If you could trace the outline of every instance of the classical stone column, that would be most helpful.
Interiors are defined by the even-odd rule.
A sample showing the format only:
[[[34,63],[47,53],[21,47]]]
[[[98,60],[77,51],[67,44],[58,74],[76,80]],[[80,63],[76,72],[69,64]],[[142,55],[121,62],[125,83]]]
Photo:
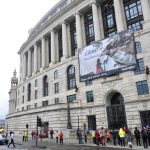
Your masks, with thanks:
[[[26,57],[26,52],[23,56],[23,80],[27,79],[26,78],[26,72],[27,66],[26,62],[27,58]]]
[[[115,15],[117,27],[117,31],[119,32],[125,30],[124,20],[125,16],[124,18],[123,14],[124,11],[122,11],[122,5],[121,5],[123,2],[123,0],[114,0],[114,3]]]
[[[76,16],[76,25],[77,39],[77,48],[82,48],[82,36],[81,23],[80,13],[78,11],[75,16]]]
[[[99,22],[98,11],[96,3],[96,2],[95,0],[92,4],[92,8],[93,18],[94,27],[95,37],[95,41],[96,41],[100,40],[101,36],[100,35],[100,27]]]
[[[51,30],[51,64],[54,64],[56,61],[56,54],[55,41],[55,34],[54,30]]]
[[[43,69],[46,68],[46,51],[45,42],[45,38],[43,36],[42,41],[42,67]]]
[[[28,77],[32,76],[31,75],[31,50],[29,50],[28,53]]]
[[[141,4],[144,18],[144,28],[150,28],[150,25],[149,27],[150,23],[150,1],[148,0],[141,0]]]
[[[35,43],[34,46],[34,73],[36,74],[38,70],[38,57],[37,59],[38,55],[37,43]]]
[[[67,43],[67,30],[66,23],[65,20],[62,24],[62,40],[63,54],[63,59],[66,59],[68,56],[68,52],[67,48],[68,50]]]

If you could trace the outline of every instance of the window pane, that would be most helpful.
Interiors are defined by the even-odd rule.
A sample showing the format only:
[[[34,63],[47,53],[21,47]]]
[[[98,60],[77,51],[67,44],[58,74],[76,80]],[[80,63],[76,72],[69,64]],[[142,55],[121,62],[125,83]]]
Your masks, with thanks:
[[[140,95],[149,94],[149,90],[147,81],[145,80],[146,81],[142,81],[136,82],[137,90],[138,95]]]
[[[86,91],[87,102],[93,102],[94,101],[93,92],[94,91],[88,91],[87,93]]]

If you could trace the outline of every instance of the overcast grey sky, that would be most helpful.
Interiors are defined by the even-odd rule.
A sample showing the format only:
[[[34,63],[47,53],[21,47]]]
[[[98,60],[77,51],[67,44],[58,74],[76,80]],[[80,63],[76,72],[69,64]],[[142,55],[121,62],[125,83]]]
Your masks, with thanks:
[[[59,0],[1,0],[0,3],[0,70],[0,119],[5,118],[5,116],[8,112],[8,105],[9,95],[8,93],[10,89],[10,81],[13,74],[14,69],[16,68],[17,72],[17,77],[19,74],[19,56],[17,53],[22,44],[25,42],[28,36],[28,30],[34,26],[48,11],[48,10],[56,4]]]

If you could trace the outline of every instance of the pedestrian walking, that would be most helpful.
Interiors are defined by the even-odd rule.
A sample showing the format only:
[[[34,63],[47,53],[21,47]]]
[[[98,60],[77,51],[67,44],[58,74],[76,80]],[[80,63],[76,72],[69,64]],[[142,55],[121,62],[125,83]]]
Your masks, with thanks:
[[[8,149],[10,145],[13,144],[13,147],[16,147],[14,143],[14,132],[11,132],[11,141],[8,145]]]
[[[140,137],[140,132],[137,128],[136,126],[134,132],[134,133],[136,140],[136,142],[137,146],[141,146]]]
[[[61,130],[59,136],[60,140],[60,144],[63,144],[63,134]]]
[[[144,148],[148,148],[148,140],[147,142],[148,138],[147,132],[145,127],[143,127],[141,133],[143,141],[143,144]]]
[[[52,128],[49,133],[50,134],[50,138],[53,139],[54,130],[53,132]]]

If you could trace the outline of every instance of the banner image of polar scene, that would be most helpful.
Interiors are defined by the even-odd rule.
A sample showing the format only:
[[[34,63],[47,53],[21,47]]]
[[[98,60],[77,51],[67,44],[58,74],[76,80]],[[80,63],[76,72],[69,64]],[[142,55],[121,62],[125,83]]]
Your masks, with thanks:
[[[79,50],[79,55],[80,75],[80,82],[84,81],[97,78],[106,76],[110,76],[114,74],[118,74],[118,73],[134,69],[136,64],[135,50],[134,47],[134,40],[133,31],[131,30],[126,30],[106,39],[94,43],[86,47]]]

